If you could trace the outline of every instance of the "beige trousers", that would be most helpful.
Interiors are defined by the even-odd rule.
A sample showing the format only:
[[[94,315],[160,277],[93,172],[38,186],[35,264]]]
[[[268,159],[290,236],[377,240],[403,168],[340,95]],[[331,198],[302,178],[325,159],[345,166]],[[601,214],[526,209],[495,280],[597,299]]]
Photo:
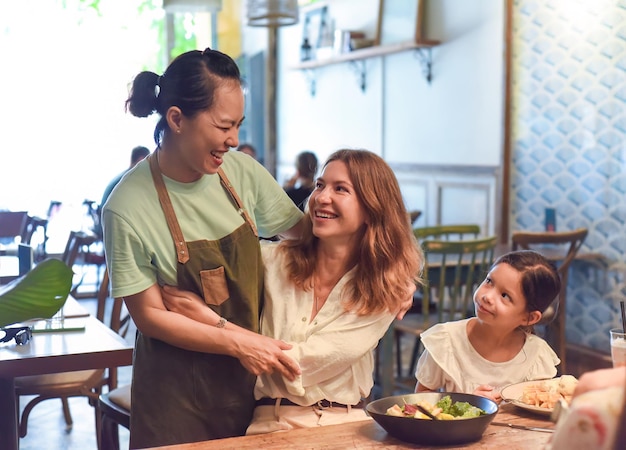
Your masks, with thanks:
[[[252,421],[247,430],[246,435],[269,433],[277,431],[285,431],[300,428],[308,428],[331,425],[364,420],[369,417],[362,408],[332,407],[322,409],[317,406],[306,406],[262,405],[255,408]]]

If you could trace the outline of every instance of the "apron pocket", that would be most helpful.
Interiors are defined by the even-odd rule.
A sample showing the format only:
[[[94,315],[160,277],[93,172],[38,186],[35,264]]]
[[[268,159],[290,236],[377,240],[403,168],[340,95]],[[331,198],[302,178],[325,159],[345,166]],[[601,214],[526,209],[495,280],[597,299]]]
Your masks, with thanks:
[[[205,303],[209,305],[218,306],[222,304],[230,298],[225,274],[225,270],[223,266],[217,268],[208,270],[201,270],[200,275]]]

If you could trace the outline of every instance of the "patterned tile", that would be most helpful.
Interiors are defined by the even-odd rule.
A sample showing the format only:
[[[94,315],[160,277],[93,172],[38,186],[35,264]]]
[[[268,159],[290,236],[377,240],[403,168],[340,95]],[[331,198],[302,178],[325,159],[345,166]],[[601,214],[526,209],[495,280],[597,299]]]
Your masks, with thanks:
[[[619,325],[619,301],[625,298],[626,248],[626,206],[624,202],[626,191],[625,139],[626,122],[626,0],[609,0],[586,2],[578,0],[560,1],[514,0],[513,72],[514,114],[513,188],[515,193],[513,208],[513,229],[540,230],[544,229],[544,210],[548,207],[557,207],[557,229],[564,230],[584,226],[590,230],[582,251],[600,252],[608,259],[604,267],[596,267],[577,260],[569,277],[566,333],[569,341],[609,352],[608,329]]]

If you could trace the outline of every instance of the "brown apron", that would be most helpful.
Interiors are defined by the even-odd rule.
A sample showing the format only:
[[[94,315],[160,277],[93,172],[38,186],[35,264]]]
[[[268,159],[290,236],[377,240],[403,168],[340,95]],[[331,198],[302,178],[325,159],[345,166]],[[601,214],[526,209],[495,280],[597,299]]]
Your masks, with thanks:
[[[131,448],[153,447],[243,435],[251,420],[254,404],[253,390],[256,378],[244,368],[236,358],[222,355],[188,351],[138,333],[133,364],[131,428],[130,443]],[[178,288],[192,291],[204,298],[206,303],[221,316],[242,327],[258,332],[263,279],[261,255],[255,226],[244,209],[241,201],[221,169],[218,172],[221,182],[246,222],[230,234],[218,240],[185,242],[159,168],[155,154],[150,156],[150,166],[159,198],[176,247]],[[209,197],[206,207],[211,207]],[[216,221],[221,212],[216,211]]]

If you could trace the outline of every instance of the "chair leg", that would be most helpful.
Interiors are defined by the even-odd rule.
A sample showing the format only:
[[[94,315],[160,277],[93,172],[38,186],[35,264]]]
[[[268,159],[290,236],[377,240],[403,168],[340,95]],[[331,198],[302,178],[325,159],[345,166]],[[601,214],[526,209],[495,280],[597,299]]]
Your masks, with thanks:
[[[102,450],[102,438],[101,440],[102,434],[102,414],[96,399],[94,406],[93,404],[95,415],[95,427],[96,431],[97,449]]]
[[[66,397],[61,397],[63,414],[66,424],[66,430],[69,431],[72,429],[73,423],[69,406],[68,398]]]
[[[407,378],[413,377],[416,366],[418,357],[420,352],[421,340],[420,336],[417,336],[415,342],[412,353],[409,367],[407,369]]]
[[[402,332],[396,329],[394,331],[395,339],[396,361],[396,378],[401,381],[402,378],[402,351],[401,344]]]
[[[119,450],[119,433],[118,424],[105,416],[101,415],[101,423],[100,446],[100,450]]]

